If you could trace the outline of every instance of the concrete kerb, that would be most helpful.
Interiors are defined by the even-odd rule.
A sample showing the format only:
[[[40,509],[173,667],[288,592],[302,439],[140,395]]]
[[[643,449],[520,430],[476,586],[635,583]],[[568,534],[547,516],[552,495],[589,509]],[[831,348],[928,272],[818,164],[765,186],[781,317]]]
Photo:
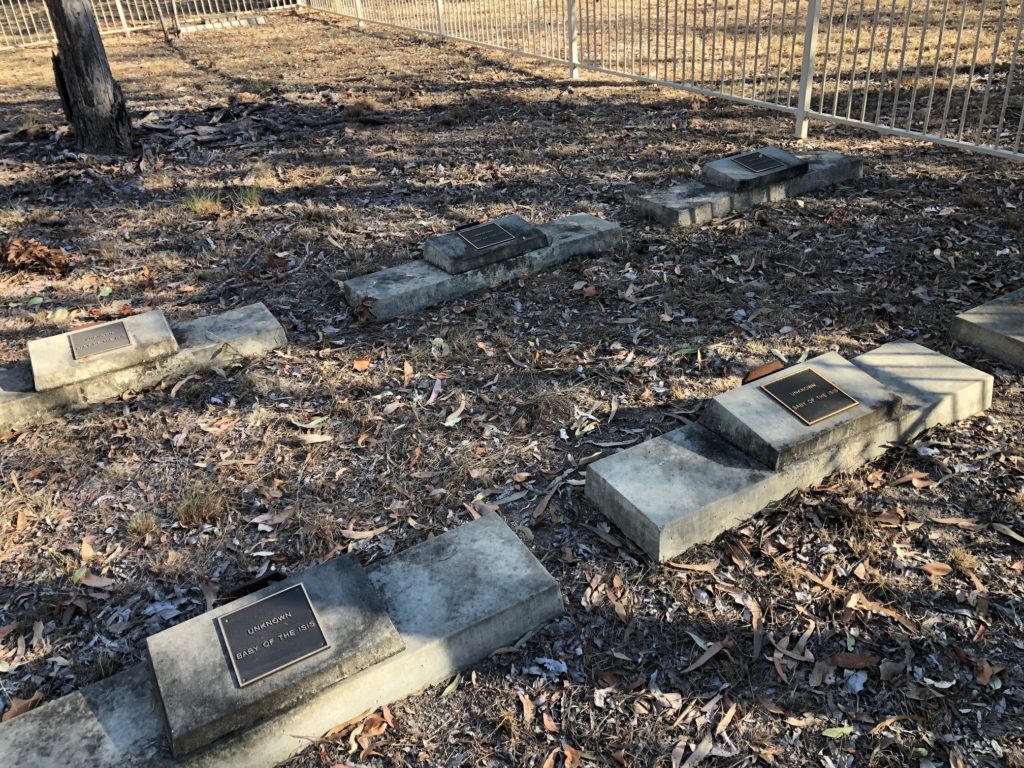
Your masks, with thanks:
[[[180,323],[172,328],[178,343],[178,351],[168,356],[78,382],[40,392],[34,390],[31,368],[28,361],[0,372],[0,430],[19,429],[46,422],[65,411],[79,409],[116,397],[129,390],[137,391],[155,386],[169,378],[177,378],[197,370],[262,356],[287,342],[284,329],[261,302],[215,315]]]
[[[822,451],[775,472],[699,424],[692,424],[599,460],[587,467],[586,496],[656,562],[671,559],[695,544],[708,541],[796,489],[815,483],[833,472],[852,469],[883,453],[889,444],[906,441],[930,427],[955,421],[985,410],[991,405],[992,376],[918,345],[903,341],[887,344],[849,361],[875,378],[904,400],[903,411],[853,440],[825,446]]]
[[[485,658],[497,648],[513,644],[531,630],[562,615],[563,607],[558,583],[496,514],[486,512],[482,517],[366,568],[406,648],[295,705],[289,710],[203,752],[180,759],[173,758],[168,749],[156,691],[146,664],[138,665],[0,725],[0,765],[31,765],[35,768],[67,768],[71,754],[75,763],[98,768],[225,768],[264,768],[277,764],[321,737],[333,726],[446,679]]]
[[[621,227],[617,224],[586,214],[576,214],[538,227],[550,239],[548,246],[476,269],[451,274],[424,261],[411,261],[374,273],[343,281],[341,285],[346,302],[354,309],[372,319],[381,321],[408,314],[439,303],[497,286],[523,276],[550,268],[577,256],[614,249],[622,243]]]

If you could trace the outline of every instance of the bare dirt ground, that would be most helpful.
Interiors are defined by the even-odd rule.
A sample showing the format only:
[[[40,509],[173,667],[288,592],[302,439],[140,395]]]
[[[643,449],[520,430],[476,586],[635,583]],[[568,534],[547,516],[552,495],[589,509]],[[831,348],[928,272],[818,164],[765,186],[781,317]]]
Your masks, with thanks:
[[[46,50],[3,54],[0,70],[0,129],[32,139],[0,146],[0,236],[67,250],[70,267],[61,278],[17,271],[1,274],[0,363],[23,359],[27,339],[98,319],[160,307],[175,321],[262,300],[287,326],[288,349],[249,365],[188,377],[3,439],[0,455],[0,710],[63,695],[142,659],[145,637],[257,585],[345,550],[370,563],[467,521],[481,505],[494,505],[562,585],[567,616],[451,683],[422,692],[299,753],[288,765],[455,766],[726,766],[1023,766],[1024,376],[946,341],[953,314],[1023,285],[1024,182],[1018,165],[929,146],[815,125],[811,145],[860,155],[868,162],[864,180],[687,231],[670,232],[637,219],[629,205],[635,194],[691,177],[707,159],[769,142],[792,146],[788,117],[598,75],[571,82],[559,67],[318,17],[274,15],[263,28],[199,34],[166,45],[154,35],[107,41],[112,65],[133,110],[143,154],[124,164],[76,156],[51,128],[61,123]],[[996,375],[992,410],[792,496],[664,567],[652,565],[584,499],[582,474],[588,461],[695,419],[707,398],[737,385],[743,372],[778,352],[791,360],[835,349],[848,356],[901,337],[917,341]],[[424,236],[514,210],[536,223],[582,210],[623,223],[626,248],[381,326],[360,324],[344,304],[336,281],[414,257]]]

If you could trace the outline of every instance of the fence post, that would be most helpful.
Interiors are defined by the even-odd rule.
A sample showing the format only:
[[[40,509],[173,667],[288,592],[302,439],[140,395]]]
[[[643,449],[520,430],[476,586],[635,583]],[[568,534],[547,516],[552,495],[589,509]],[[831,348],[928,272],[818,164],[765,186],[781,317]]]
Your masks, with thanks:
[[[821,0],[809,0],[807,12],[803,57],[797,105],[795,128],[795,137],[804,141],[808,135],[808,120],[807,115],[811,107],[811,94],[813,83],[815,58],[818,46],[818,31],[820,23],[821,5]]]
[[[579,79],[580,71],[579,46],[579,32],[577,24],[578,12],[578,0],[566,0],[567,14],[567,39],[570,61],[570,79]]]
[[[175,36],[180,36],[181,32],[181,25],[178,12],[176,0],[170,0],[174,30],[173,29]]]
[[[354,0],[355,4],[356,13],[357,21],[357,28],[364,28],[364,18],[363,11],[362,0]]]
[[[131,32],[126,20],[122,5],[121,0],[114,0],[124,34],[130,38]]]
[[[444,0],[436,0],[437,27],[439,36],[444,37],[446,36],[446,30],[444,14]]]

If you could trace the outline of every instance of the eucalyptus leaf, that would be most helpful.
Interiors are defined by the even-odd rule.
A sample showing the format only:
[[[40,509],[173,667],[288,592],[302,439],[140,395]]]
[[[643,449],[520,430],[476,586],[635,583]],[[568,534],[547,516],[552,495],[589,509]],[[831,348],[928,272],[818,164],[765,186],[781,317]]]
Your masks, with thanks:
[[[837,739],[852,735],[855,729],[851,726],[844,726],[842,727],[838,727],[826,729],[822,731],[822,735],[829,738]]]

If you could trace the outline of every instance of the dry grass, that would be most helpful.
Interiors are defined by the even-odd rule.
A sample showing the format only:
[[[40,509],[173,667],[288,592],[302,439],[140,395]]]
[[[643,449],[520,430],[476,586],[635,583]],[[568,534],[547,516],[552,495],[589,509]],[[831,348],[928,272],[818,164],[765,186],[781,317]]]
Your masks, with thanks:
[[[225,510],[225,505],[221,490],[197,484],[185,491],[177,501],[173,510],[173,516],[181,526],[187,529],[193,529],[205,524],[221,523]]]

